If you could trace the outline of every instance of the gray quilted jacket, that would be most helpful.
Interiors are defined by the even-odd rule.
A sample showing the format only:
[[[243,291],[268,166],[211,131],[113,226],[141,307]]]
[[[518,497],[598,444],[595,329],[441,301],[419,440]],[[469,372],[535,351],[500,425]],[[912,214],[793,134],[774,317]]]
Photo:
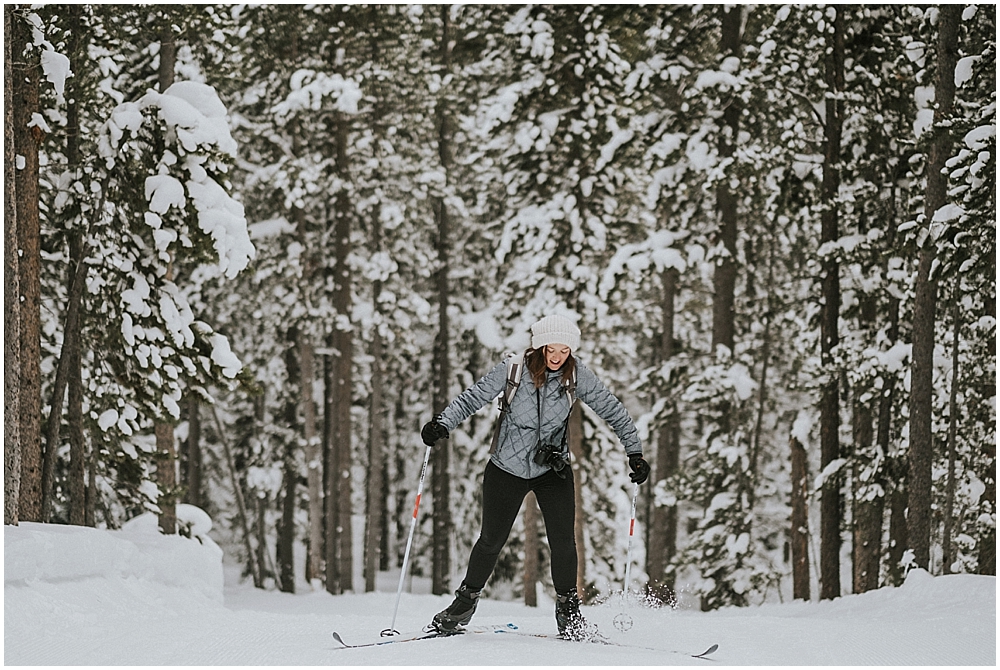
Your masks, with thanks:
[[[560,380],[562,372],[548,371],[545,386],[536,389],[526,368],[511,403],[510,411],[504,420],[498,445],[491,459],[498,467],[511,474],[526,479],[540,476],[551,468],[547,465],[539,465],[533,461],[539,443],[562,445],[562,434],[570,408],[570,401]],[[635,426],[623,404],[604,386],[596,376],[577,359],[577,382],[575,395],[611,426],[629,455],[642,453],[641,443]],[[499,396],[506,386],[507,359],[496,366],[474,385],[455,398],[437,418],[450,432],[471,415]]]

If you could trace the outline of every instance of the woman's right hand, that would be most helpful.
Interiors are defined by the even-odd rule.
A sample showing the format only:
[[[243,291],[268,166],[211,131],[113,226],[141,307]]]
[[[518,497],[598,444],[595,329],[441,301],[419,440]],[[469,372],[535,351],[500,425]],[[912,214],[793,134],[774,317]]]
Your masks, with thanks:
[[[449,432],[446,427],[441,424],[436,417],[424,425],[421,431],[421,437],[425,445],[431,447],[439,440],[448,438]]]

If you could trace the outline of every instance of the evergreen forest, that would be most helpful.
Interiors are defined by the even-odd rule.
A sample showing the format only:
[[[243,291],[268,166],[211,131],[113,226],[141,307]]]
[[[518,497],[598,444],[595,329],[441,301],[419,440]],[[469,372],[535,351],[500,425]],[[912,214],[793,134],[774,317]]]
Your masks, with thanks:
[[[457,588],[479,530],[482,480],[497,409],[490,403],[429,451],[420,440],[420,427],[509,354],[526,348],[530,324],[550,313],[572,317],[584,333],[578,356],[622,400],[635,420],[652,473],[634,501],[625,453],[610,427],[579,402],[569,421],[577,511],[578,588],[587,603],[629,586],[657,605],[692,597],[705,609],[799,599],[829,599],[902,583],[908,570],[996,575],[996,6],[989,4],[278,5],[5,4],[4,520],[116,528],[142,513],[156,513],[162,533],[191,534],[189,505],[205,510],[226,553],[260,589],[374,591],[380,574],[398,580],[415,507],[420,506],[407,571],[437,595]],[[529,603],[551,585],[543,522],[529,496],[485,594]]]

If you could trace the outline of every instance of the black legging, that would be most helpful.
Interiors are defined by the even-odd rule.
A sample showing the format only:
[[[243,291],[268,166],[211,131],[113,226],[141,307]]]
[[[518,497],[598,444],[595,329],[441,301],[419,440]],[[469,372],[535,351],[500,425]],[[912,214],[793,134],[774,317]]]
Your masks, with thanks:
[[[483,508],[481,533],[472,550],[464,583],[473,591],[481,590],[494,569],[500,552],[504,546],[522,503],[528,492],[534,492],[544,519],[551,555],[551,571],[556,593],[564,593],[576,587],[577,557],[574,529],[575,503],[573,476],[568,465],[563,472],[568,475],[564,480],[552,470],[534,479],[524,479],[505,472],[490,461],[486,466],[483,482]]]

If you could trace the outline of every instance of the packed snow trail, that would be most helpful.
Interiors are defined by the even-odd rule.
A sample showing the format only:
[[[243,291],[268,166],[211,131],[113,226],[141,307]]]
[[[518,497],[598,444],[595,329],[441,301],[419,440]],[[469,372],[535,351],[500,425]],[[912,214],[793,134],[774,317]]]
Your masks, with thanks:
[[[335,630],[351,643],[377,641],[392,615],[395,592],[331,596],[320,589],[293,595],[241,585],[234,572],[224,587],[221,551],[213,543],[159,535],[148,527],[114,531],[26,523],[5,529],[5,665],[557,665],[996,665],[996,579],[969,575],[933,577],[922,571],[911,572],[905,585],[819,603],[774,604],[706,613],[630,607],[634,625],[627,633],[616,630],[612,622],[621,610],[617,604],[583,607],[583,614],[615,643],[638,645],[631,648],[540,639],[517,635],[465,635],[413,643],[345,650],[330,635]],[[482,601],[472,624],[484,626],[513,622],[526,633],[555,634],[552,601],[543,602],[538,608],[487,599]],[[396,628],[405,634],[418,632],[451,597],[403,593]],[[690,658],[715,643],[720,647],[708,660]]]

